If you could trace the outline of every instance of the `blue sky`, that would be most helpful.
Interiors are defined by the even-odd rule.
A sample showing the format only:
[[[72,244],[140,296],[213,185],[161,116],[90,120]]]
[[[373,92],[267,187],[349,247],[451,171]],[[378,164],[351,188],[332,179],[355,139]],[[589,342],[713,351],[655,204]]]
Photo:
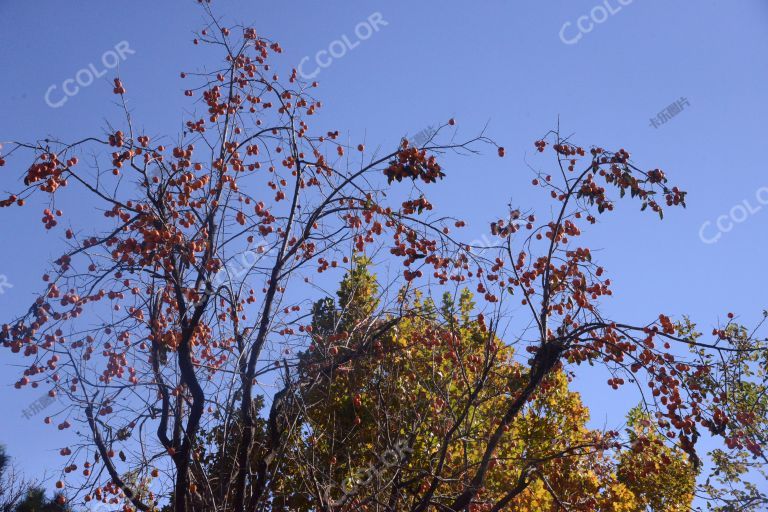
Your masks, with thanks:
[[[661,0],[455,1],[262,2],[213,0],[213,7],[226,21],[248,23],[286,48],[279,65],[286,68],[304,61],[307,72],[314,72],[317,53],[332,48],[338,56],[316,76],[325,108],[320,122],[370,146],[390,146],[403,137],[455,116],[464,135],[471,136],[488,123],[488,135],[506,148],[507,157],[452,158],[448,163],[448,178],[434,190],[433,203],[470,221],[469,237],[481,237],[488,223],[502,214],[508,202],[525,207],[542,204],[542,198],[531,186],[527,162],[540,167],[550,162],[534,153],[533,141],[558,124],[579,143],[631,150],[636,163],[646,168],[660,167],[689,193],[688,210],[675,210],[662,223],[629,203],[588,235],[615,283],[614,298],[605,303],[605,311],[633,322],[649,321],[662,311],[677,315],[688,314],[707,332],[727,311],[735,311],[749,324],[767,307],[764,234],[768,220],[768,168],[759,153],[768,106],[768,45],[768,2],[760,0],[733,2]],[[177,134],[188,104],[178,72],[216,64],[215,55],[192,46],[192,31],[202,25],[202,13],[192,0],[122,3],[87,0],[66,4],[53,0],[20,1],[0,0],[0,141],[41,139],[50,134],[70,139],[101,132],[109,119],[120,120],[110,87],[118,69],[105,69],[106,53],[123,48],[118,71],[127,88],[134,119],[151,134]],[[60,233],[43,231],[36,208],[0,211],[0,311],[5,319],[26,308],[49,259],[61,251]],[[35,475],[59,462],[54,450],[67,442],[42,424],[43,413],[28,421],[21,414],[43,391],[11,389],[19,373],[5,351],[0,352],[0,398],[5,406],[0,421],[0,439],[26,470]],[[579,381],[596,424],[618,423],[631,397],[607,392],[600,374]],[[92,64],[100,77],[55,108],[48,105],[62,101],[64,82]],[[0,169],[0,190],[14,189],[21,169],[12,164]],[[655,129],[650,120],[678,100],[685,103],[682,111]],[[355,35],[355,27],[377,13],[378,30],[363,40]],[[86,216],[87,208],[72,197],[63,207]],[[340,51],[337,41],[346,37],[354,48]]]

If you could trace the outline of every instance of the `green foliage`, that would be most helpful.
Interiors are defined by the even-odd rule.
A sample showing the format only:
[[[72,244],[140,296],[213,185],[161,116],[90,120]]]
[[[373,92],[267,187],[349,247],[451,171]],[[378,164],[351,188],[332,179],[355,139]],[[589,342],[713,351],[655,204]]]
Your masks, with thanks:
[[[720,369],[702,376],[701,385],[703,390],[718,398],[705,413],[711,418],[708,424],[711,434],[724,437],[725,447],[715,449],[708,454],[713,466],[704,483],[703,489],[711,499],[706,506],[714,512],[727,512],[733,510],[748,512],[763,512],[768,506],[768,462],[764,450],[768,443],[768,341],[755,336],[756,329],[751,331],[744,326],[732,321],[718,333],[722,343],[732,349],[719,359],[702,349],[696,348],[691,349],[703,364]],[[695,340],[700,336],[689,323],[684,327]]]
[[[40,488],[31,488],[28,492],[24,500],[17,505],[13,512],[71,512],[70,508],[63,504],[59,504],[55,498],[48,500],[44,490]]]

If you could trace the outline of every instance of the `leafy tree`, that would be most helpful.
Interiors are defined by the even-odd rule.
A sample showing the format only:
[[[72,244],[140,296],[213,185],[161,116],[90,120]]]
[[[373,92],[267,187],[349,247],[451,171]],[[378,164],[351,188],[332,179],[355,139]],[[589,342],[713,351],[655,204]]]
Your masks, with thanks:
[[[44,489],[40,488],[29,489],[25,497],[16,507],[12,512],[71,512],[71,509],[66,506],[62,495],[57,495],[52,499],[48,499]]]
[[[694,350],[702,366],[714,368],[702,380],[701,387],[717,399],[706,405],[712,420],[705,425],[711,433],[724,436],[725,444],[709,453],[712,468],[704,483],[704,492],[711,498],[707,505],[709,509],[719,512],[728,512],[732,510],[761,510],[768,506],[768,467],[764,447],[768,445],[768,340],[757,338],[756,332],[768,316],[764,310],[762,322],[757,328],[750,330],[737,322],[733,314],[728,314],[728,323],[722,328],[713,330],[712,335],[718,337],[726,346],[738,348],[723,355],[720,364],[716,364],[713,354],[701,349]],[[697,339],[702,336],[689,321],[685,321],[684,327],[688,335]]]
[[[303,390],[297,403],[310,404],[296,416],[305,422],[288,445],[293,447],[280,479],[275,479],[274,502],[280,510],[365,509],[409,510],[416,505],[436,468],[444,464],[441,474],[453,476],[456,494],[461,488],[461,476],[479,463],[484,442],[502,405],[525,385],[526,367],[515,360],[514,348],[500,340],[473,313],[475,306],[467,289],[460,294],[457,303],[446,293],[438,309],[431,300],[401,295],[401,308],[410,314],[372,344],[365,336],[392,319],[377,316],[378,287],[365,259],[359,259],[341,283],[337,302],[330,298],[316,302],[313,319],[313,343],[302,357],[301,380],[319,382]],[[476,509],[559,510],[566,504],[571,510],[689,510],[696,472],[684,451],[667,446],[638,409],[631,414],[629,434],[622,443],[618,433],[593,431],[585,427],[590,415],[577,394],[568,390],[568,376],[562,369],[550,375],[510,428],[505,431]],[[349,350],[356,356],[347,363],[329,368],[326,360]],[[487,385],[471,400],[467,399],[480,375],[487,375]]]
[[[696,473],[691,463],[681,450],[668,446],[665,439],[655,431],[649,416],[639,406],[630,412],[628,426],[630,449],[622,452],[619,457],[618,478],[642,505],[641,510],[652,510],[685,511],[690,510],[690,505],[694,495]]]

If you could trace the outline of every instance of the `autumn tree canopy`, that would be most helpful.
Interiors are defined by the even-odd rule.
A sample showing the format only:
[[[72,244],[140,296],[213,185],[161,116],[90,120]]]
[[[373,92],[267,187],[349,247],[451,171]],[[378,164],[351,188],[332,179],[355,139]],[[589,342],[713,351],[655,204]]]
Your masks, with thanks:
[[[7,145],[0,162],[21,179],[0,205],[8,209],[44,203],[43,228],[62,233],[62,253],[43,273],[40,295],[1,326],[0,342],[26,365],[15,387],[44,387],[68,405],[45,419],[52,429],[76,429],[81,441],[62,448],[61,488],[72,505],[100,502],[127,510],[220,511],[289,510],[473,510],[686,510],[697,492],[721,510],[759,510],[766,502],[765,487],[752,481],[765,464],[767,350],[756,330],[737,325],[734,318],[704,336],[685,318],[607,318],[599,306],[612,295],[610,275],[583,240],[582,232],[623,204],[662,219],[664,208],[685,206],[686,196],[659,168],[643,169],[627,150],[580,146],[555,130],[535,142],[544,170],[532,177],[532,193],[545,193],[551,204],[541,212],[500,207],[488,229],[494,244],[479,252],[463,240],[464,221],[428,200],[428,190],[456,170],[440,164],[450,153],[506,152],[484,133],[462,139],[452,118],[417,148],[405,140],[385,152],[343,140],[339,131],[310,124],[323,102],[315,97],[318,83],[305,83],[293,69],[281,74],[281,46],[250,27],[223,27],[213,15],[194,43],[214,47],[223,55],[214,72],[182,71],[192,110],[182,133],[166,138],[151,137],[125,105],[131,87],[116,76],[113,91],[124,108],[113,128],[81,140],[48,139]],[[602,431],[588,425],[589,412],[568,383],[599,367],[611,374],[605,391],[632,385],[640,405],[629,413],[626,427]],[[104,214],[98,221],[70,218],[57,207],[57,198],[72,193]],[[721,447],[708,455],[698,448],[704,437]],[[335,299],[322,289],[341,280]],[[628,302],[653,297],[615,297]]]
[[[447,291],[439,305],[417,292],[401,294],[399,308],[409,314],[373,340],[370,335],[393,321],[394,316],[377,317],[378,286],[366,263],[358,261],[342,282],[337,298],[318,301],[313,318],[313,341],[301,358],[295,403],[284,414],[307,425],[291,443],[284,469],[274,481],[273,500],[280,510],[353,509],[362,507],[407,510],[415,507],[430,483],[427,476],[441,466],[446,480],[444,496],[461,493],[462,481],[450,479],[479,463],[499,410],[526,384],[527,368],[515,360],[514,347],[497,338],[476,315],[471,292],[462,289],[457,301]],[[626,432],[590,430],[586,425],[589,415],[578,394],[568,390],[569,376],[560,368],[547,376],[518,417],[505,429],[474,510],[557,510],[560,502],[575,510],[689,510],[697,471],[679,447],[667,446],[652,428],[648,417],[640,408],[631,412]],[[355,355],[350,361],[337,365],[327,365],[339,346]],[[471,401],[467,399],[478,380],[487,382]]]

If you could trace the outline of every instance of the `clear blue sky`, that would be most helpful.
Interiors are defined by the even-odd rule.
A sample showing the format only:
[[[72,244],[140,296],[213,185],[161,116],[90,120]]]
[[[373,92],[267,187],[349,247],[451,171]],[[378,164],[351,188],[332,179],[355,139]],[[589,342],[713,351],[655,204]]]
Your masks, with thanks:
[[[326,104],[322,122],[370,145],[391,144],[430,125],[456,117],[464,135],[470,136],[489,122],[488,134],[508,149],[505,160],[492,155],[450,160],[447,179],[437,187],[433,202],[469,220],[471,236],[479,236],[509,201],[524,207],[542,202],[530,186],[526,159],[537,166],[548,161],[535,156],[532,143],[560,120],[562,131],[575,134],[576,142],[629,149],[640,166],[662,168],[689,193],[689,209],[671,212],[663,223],[629,205],[591,232],[590,238],[615,283],[614,298],[604,304],[607,311],[630,321],[644,322],[663,312],[691,315],[707,331],[725,311],[737,311],[747,323],[758,317],[766,302],[765,241],[768,205],[768,167],[761,154],[768,107],[768,4],[765,0],[718,1],[623,0],[482,1],[292,1],[268,2],[214,0],[212,6],[227,22],[240,21],[281,42],[285,49],[280,66],[289,67],[308,57],[303,70],[315,71],[315,55],[346,35],[354,47],[318,73],[319,96]],[[120,120],[110,88],[115,68],[53,109],[44,98],[51,86],[50,104],[65,99],[61,88],[83,68],[104,69],[103,55],[124,40],[129,45],[119,66],[136,123],[154,135],[178,133],[186,103],[178,72],[216,64],[214,56],[192,49],[192,31],[202,25],[201,11],[192,0],[113,2],[82,0],[77,2],[0,0],[0,141],[40,139],[51,133],[71,140],[101,131],[109,119]],[[61,252],[60,232],[43,232],[37,207],[0,211],[0,311],[4,320],[26,308],[49,259]],[[11,389],[19,374],[5,350],[0,353],[0,399],[4,405],[0,421],[0,439],[26,470],[35,475],[59,462],[53,450],[66,444],[65,437],[42,424],[43,413],[28,421],[21,413],[42,391]],[[608,392],[597,374],[579,382],[596,424],[618,425],[630,397]],[[355,26],[378,12],[386,24],[362,42],[355,34]],[[651,127],[651,118],[684,97],[684,110],[657,128]],[[0,191],[15,189],[21,168],[14,164],[0,170]],[[71,197],[63,208],[85,214],[84,207]],[[747,199],[750,211],[736,207]]]

